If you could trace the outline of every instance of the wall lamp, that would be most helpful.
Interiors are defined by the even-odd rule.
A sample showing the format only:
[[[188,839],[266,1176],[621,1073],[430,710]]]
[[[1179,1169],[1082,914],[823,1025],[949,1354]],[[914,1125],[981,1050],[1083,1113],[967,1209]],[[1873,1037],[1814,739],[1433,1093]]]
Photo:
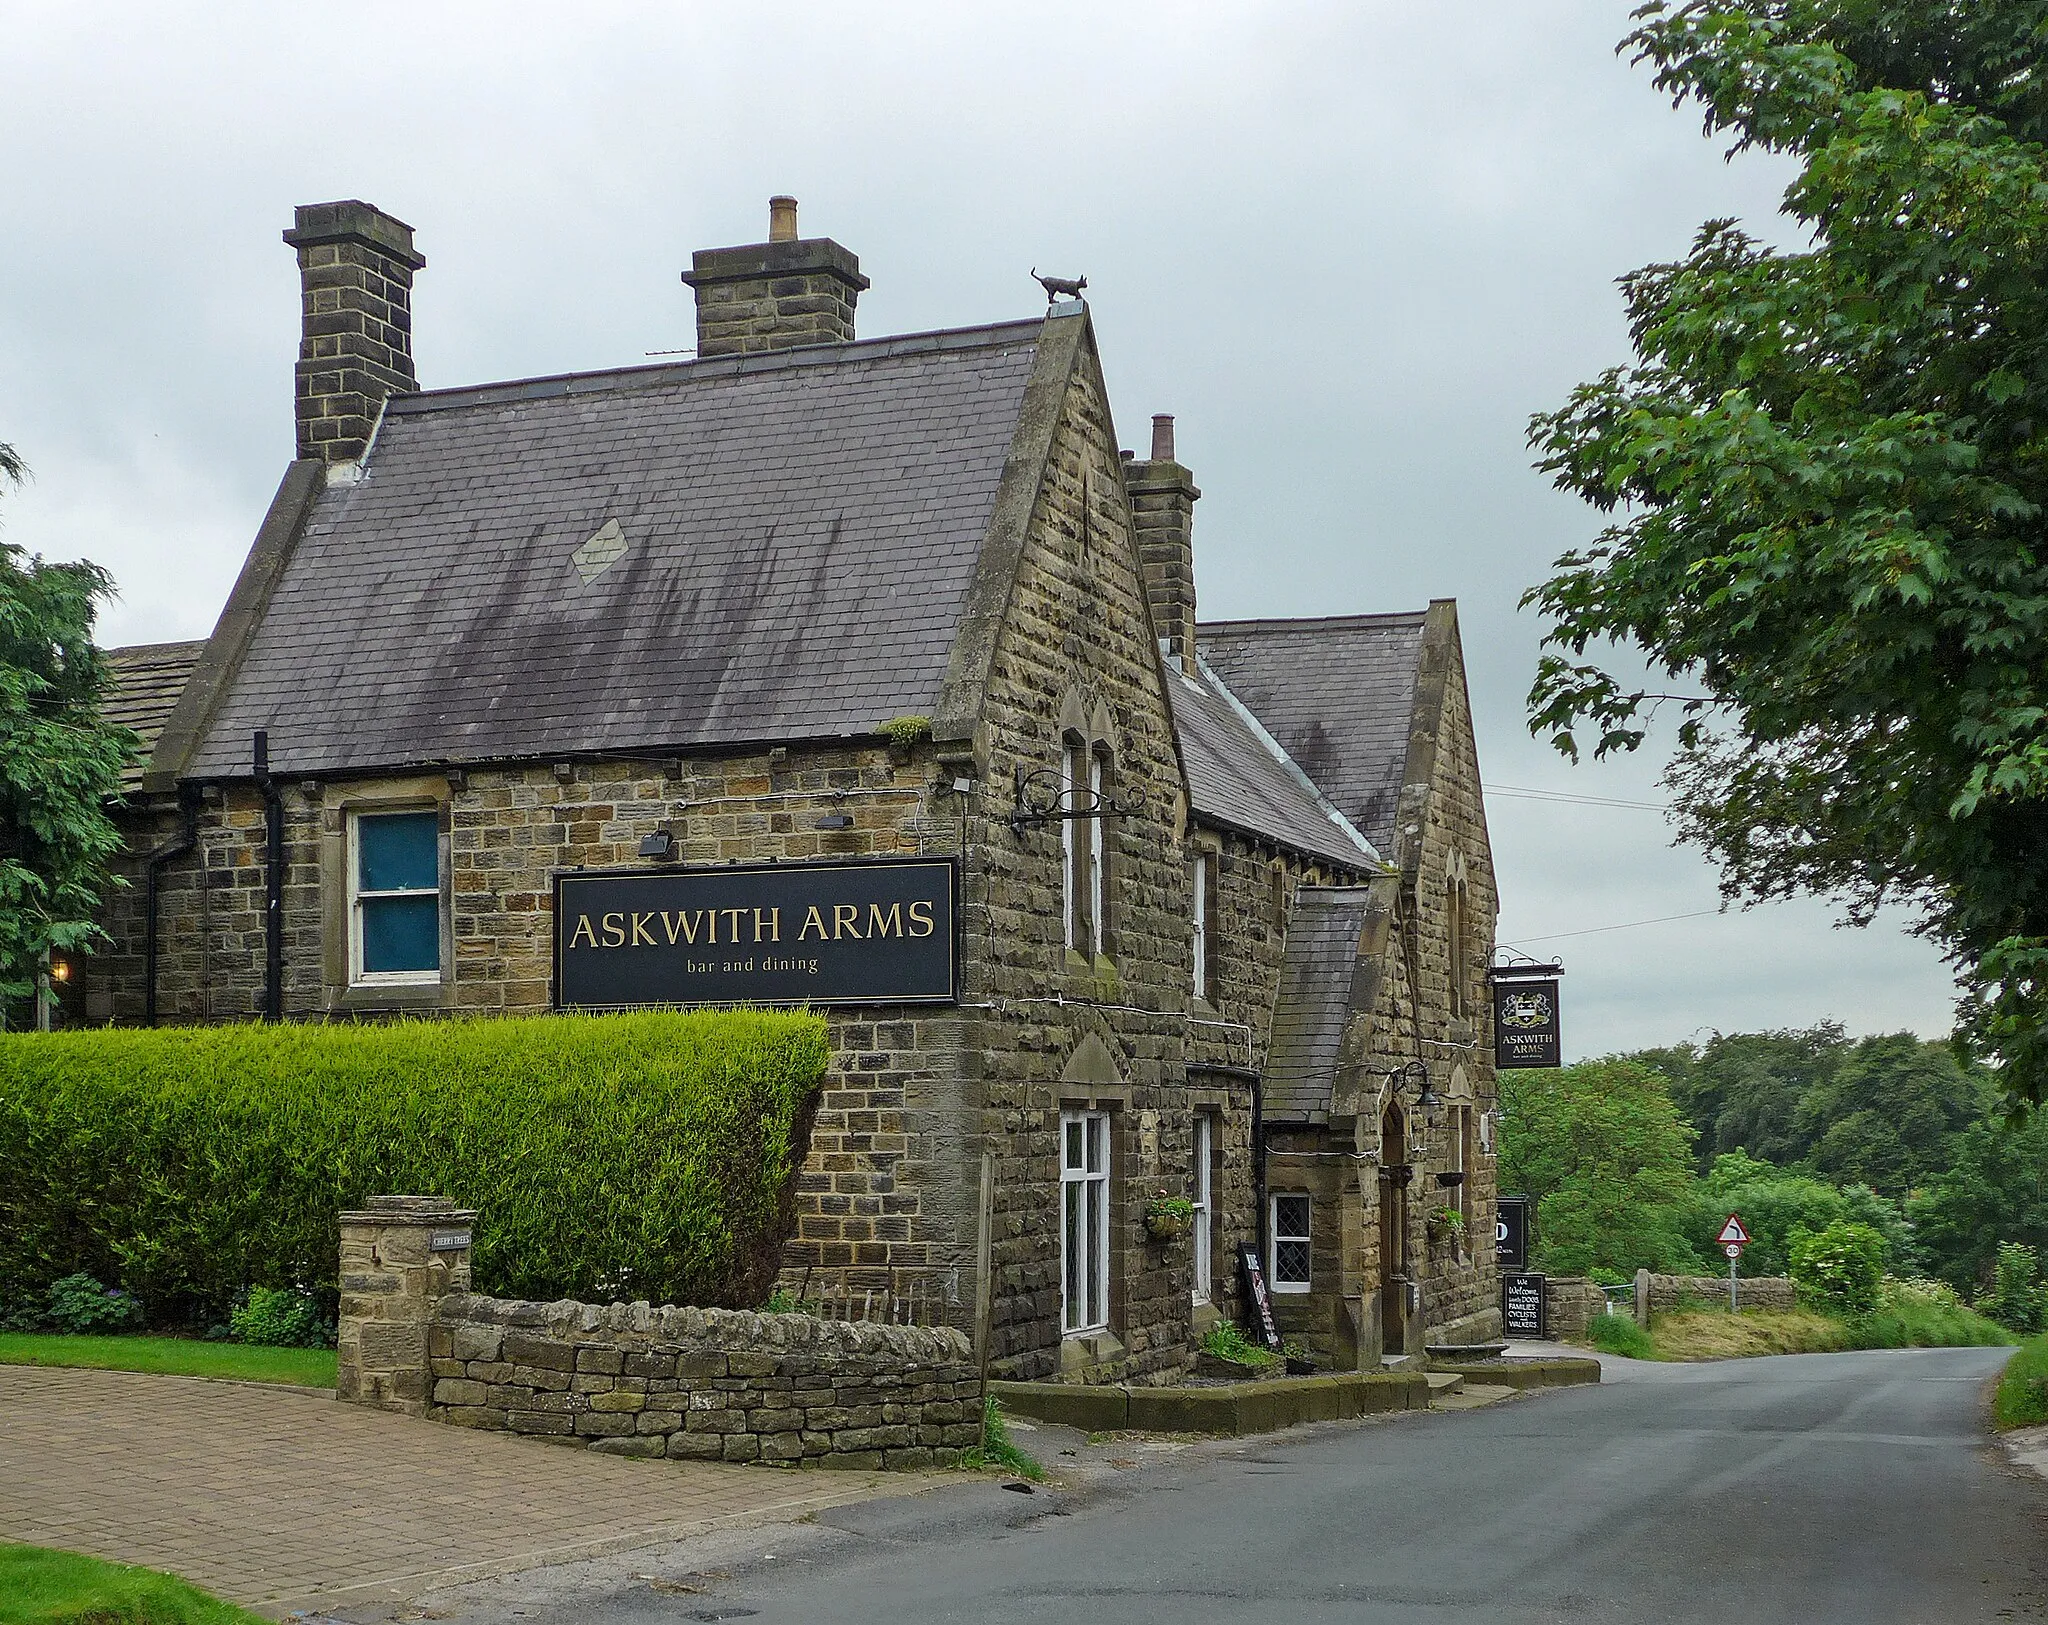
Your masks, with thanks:
[[[843,830],[853,827],[854,820],[851,814],[844,812],[832,812],[824,815],[819,818],[815,827],[820,830]]]
[[[638,856],[642,858],[669,861],[676,857],[676,841],[672,831],[661,829],[641,836],[638,845]]]

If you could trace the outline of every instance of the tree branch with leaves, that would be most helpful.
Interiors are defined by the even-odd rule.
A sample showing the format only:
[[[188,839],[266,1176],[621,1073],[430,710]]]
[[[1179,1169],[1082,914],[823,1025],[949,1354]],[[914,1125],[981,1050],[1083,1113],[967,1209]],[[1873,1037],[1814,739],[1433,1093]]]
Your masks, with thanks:
[[[1668,776],[1682,834],[1720,861],[1724,896],[1743,903],[1815,892],[1844,900],[1853,923],[1890,901],[1908,904],[1959,970],[1963,1037],[1996,1063],[2013,1102],[2039,1102],[2048,1077],[2048,414],[2048,103],[2039,1],[1936,5],[1844,0],[1697,0],[1645,5],[1622,48],[1653,68],[1659,87],[1702,112],[1707,132],[1801,160],[1783,207],[1810,235],[1804,251],[1777,251],[1725,220],[1707,222],[1683,260],[1638,270],[1621,282],[1635,355],[1531,422],[1540,467],[1612,521],[1524,599],[1551,622],[1530,701],[1531,727],[1574,757],[1583,732],[1598,755],[1642,747],[1653,702],[1601,659],[1616,648],[1638,652],[1675,687],[1688,687]]]

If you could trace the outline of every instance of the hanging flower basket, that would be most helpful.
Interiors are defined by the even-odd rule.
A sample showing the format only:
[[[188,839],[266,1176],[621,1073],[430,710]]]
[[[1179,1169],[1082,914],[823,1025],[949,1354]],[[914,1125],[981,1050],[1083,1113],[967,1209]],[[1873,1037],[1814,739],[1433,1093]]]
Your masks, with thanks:
[[[1173,1242],[1185,1237],[1191,1232],[1194,1215],[1194,1204],[1186,1198],[1160,1196],[1149,1200],[1144,1211],[1144,1223],[1148,1237],[1157,1242]]]
[[[1466,1175],[1461,1169],[1436,1173],[1435,1179],[1438,1186],[1448,1188],[1456,1187],[1465,1183]]]

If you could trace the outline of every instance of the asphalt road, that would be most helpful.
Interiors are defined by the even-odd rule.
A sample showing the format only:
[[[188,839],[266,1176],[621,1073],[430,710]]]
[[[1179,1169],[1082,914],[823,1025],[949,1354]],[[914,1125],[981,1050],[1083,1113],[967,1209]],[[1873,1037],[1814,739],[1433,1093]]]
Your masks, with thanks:
[[[601,1587],[551,1572],[435,1608],[437,1617],[519,1619],[526,1625],[635,1625],[747,1617],[759,1625],[1039,1621],[1168,1622],[1268,1619],[1291,1625],[1529,1625],[1533,1622],[1738,1622],[1742,1625],[1945,1625],[2048,1617],[2048,1484],[2010,1468],[1983,1432],[1985,1394],[2003,1351],[1943,1350],[1805,1356],[1685,1366],[1627,1366],[1601,1387],[1549,1392],[1467,1412],[1318,1428],[1158,1458],[1071,1495],[1009,1493],[993,1486],[841,1509],[772,1536],[774,1552],[733,1550],[720,1564],[621,1573]]]

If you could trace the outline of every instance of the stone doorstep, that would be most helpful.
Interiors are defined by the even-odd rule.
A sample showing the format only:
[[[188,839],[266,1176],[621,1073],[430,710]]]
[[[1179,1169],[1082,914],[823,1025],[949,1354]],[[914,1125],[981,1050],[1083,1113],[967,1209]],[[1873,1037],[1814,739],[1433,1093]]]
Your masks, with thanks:
[[[988,1390],[1012,1413],[1089,1432],[1134,1431],[1239,1436],[1275,1431],[1303,1423],[1354,1419],[1360,1416],[1429,1408],[1430,1385],[1419,1372],[1342,1373],[1201,1387],[991,1382]]]
[[[1599,1383],[1602,1379],[1599,1361],[1588,1358],[1550,1358],[1496,1363],[1453,1364],[1436,1362],[1431,1369],[1431,1375],[1456,1375],[1472,1385],[1500,1386],[1520,1390]]]
[[[1465,1377],[1460,1371],[1430,1370],[1424,1373],[1429,1390],[1429,1402],[1434,1407],[1440,1399],[1446,1399],[1459,1393],[1465,1385]]]

